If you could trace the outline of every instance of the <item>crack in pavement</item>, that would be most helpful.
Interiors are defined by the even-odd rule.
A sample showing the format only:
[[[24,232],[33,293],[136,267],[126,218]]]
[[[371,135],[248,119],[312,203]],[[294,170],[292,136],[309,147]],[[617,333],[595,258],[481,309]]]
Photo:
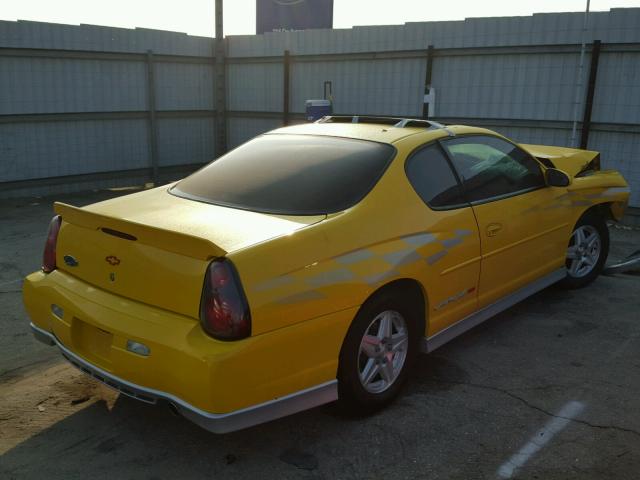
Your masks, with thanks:
[[[508,390],[493,386],[466,382],[439,380],[432,380],[437,383],[444,383],[462,385],[480,389],[495,391],[501,393],[521,402],[528,407],[544,414],[550,417],[565,419],[571,422],[580,424],[597,429],[610,429],[634,435],[640,437],[640,432],[635,430],[613,425],[601,425],[592,423],[585,420],[556,415],[544,409],[533,404],[524,398],[513,393]]]

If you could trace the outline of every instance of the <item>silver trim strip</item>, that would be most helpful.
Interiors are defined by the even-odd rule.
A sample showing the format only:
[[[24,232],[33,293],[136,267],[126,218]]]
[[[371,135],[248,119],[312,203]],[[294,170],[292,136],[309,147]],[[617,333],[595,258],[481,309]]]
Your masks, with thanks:
[[[37,340],[49,346],[53,346],[56,345],[53,335],[46,331],[36,326],[32,323],[30,323],[30,328],[31,326],[32,333]]]
[[[423,338],[421,345],[421,350],[425,353],[430,353],[463,333],[516,304],[528,297],[561,280],[566,277],[566,269],[562,268],[532,282],[524,287],[477,311],[432,336]]]
[[[38,327],[31,322],[30,326],[36,339],[50,345],[56,345],[67,360],[83,372],[124,394],[147,403],[155,403],[159,400],[163,400],[173,404],[184,417],[204,428],[215,433],[225,433],[238,430],[269,421],[334,401],[338,399],[337,380],[333,380],[266,402],[224,414],[217,414],[202,410],[171,394],[132,383],[122,379],[90,363],[68,349],[51,333]]]

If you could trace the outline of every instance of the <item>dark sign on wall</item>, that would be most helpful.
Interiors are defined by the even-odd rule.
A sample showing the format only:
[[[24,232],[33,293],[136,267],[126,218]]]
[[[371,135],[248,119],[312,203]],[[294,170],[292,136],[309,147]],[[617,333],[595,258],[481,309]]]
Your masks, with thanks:
[[[333,28],[333,0],[256,0],[256,34],[261,34],[265,32],[299,30],[323,28]]]

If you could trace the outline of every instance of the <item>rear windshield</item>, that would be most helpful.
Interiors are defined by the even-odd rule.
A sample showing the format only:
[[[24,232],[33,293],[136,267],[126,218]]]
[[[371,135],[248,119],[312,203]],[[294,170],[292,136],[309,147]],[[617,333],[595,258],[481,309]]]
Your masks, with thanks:
[[[384,172],[396,150],[391,145],[368,141],[336,137],[304,135],[268,134],[255,138],[221,157],[178,183],[170,191],[175,195],[204,202],[261,212],[294,215],[314,215],[338,212],[350,207],[362,199],[372,188]]]

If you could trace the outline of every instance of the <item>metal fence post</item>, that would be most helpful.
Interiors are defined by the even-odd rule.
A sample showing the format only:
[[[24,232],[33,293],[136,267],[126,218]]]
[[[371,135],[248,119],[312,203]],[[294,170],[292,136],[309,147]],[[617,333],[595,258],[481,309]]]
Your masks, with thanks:
[[[285,126],[289,124],[290,95],[290,54],[289,50],[285,50],[283,60],[283,116],[282,121]]]
[[[225,52],[225,47],[223,31],[223,4],[222,0],[215,0],[215,77],[216,81],[215,98],[216,122],[215,120],[216,139],[215,143],[216,157],[223,155],[227,151],[226,114],[226,75]]]
[[[156,110],[155,93],[154,64],[153,54],[152,50],[148,50],[146,55],[147,71],[147,85],[148,115],[149,148],[152,172],[151,179],[154,185],[158,185],[159,181],[158,168],[159,170],[158,147]]]
[[[424,96],[428,95],[430,91],[431,87],[431,83],[433,63],[433,55],[434,49],[433,45],[429,45],[427,49],[426,66],[425,80],[424,87]],[[422,118],[427,119],[429,115],[429,103],[425,103],[423,97],[423,107]]]
[[[587,149],[591,125],[591,119],[596,82],[601,44],[601,40],[594,40],[592,46],[590,68],[587,92],[586,91],[585,107],[583,115],[580,148]]]
[[[285,50],[282,59],[282,74],[283,78],[282,93],[282,125],[289,125],[289,92],[290,84],[291,58],[289,54],[289,50]]]

